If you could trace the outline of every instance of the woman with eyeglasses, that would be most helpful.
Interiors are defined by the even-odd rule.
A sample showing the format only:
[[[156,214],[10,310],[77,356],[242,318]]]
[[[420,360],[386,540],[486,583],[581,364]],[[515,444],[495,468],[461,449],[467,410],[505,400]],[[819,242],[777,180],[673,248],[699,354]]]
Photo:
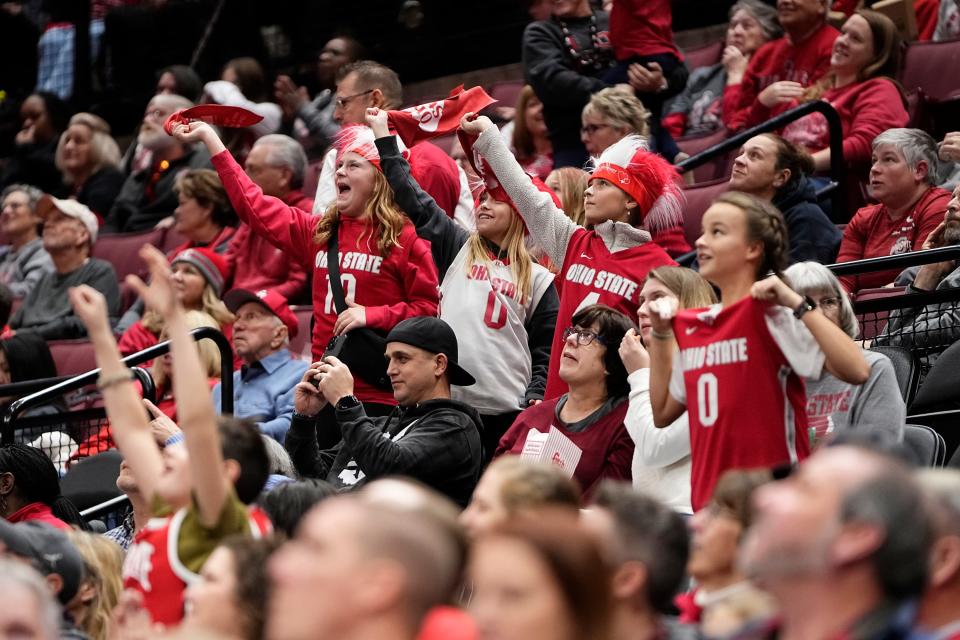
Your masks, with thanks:
[[[569,390],[560,397],[547,400],[522,412],[501,440],[495,456],[521,453],[525,447],[547,436],[554,428],[571,441],[580,453],[579,460],[558,458],[549,460],[555,463],[574,464],[573,476],[581,485],[585,504],[603,479],[630,480],[634,444],[624,424],[628,403],[629,386],[626,371],[617,350],[627,332],[636,328],[629,317],[607,306],[598,304],[586,307],[572,316],[572,325],[562,331],[563,340],[559,375]]]
[[[893,365],[887,355],[864,349],[863,355],[870,368],[869,378],[862,386],[844,382],[825,369],[819,378],[806,378],[808,425],[815,429],[818,440],[829,434],[853,430],[881,430],[891,432],[898,440],[902,440],[906,415],[906,410]],[[795,291],[801,295],[809,296],[827,317],[853,339],[859,334],[860,328],[849,298],[837,279],[829,269],[815,262],[800,262],[786,269],[785,273]]]

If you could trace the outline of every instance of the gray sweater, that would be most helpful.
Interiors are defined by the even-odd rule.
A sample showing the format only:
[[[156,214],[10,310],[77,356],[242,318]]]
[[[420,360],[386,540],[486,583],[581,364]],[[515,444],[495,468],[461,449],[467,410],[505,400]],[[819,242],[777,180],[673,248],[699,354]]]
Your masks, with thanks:
[[[9,246],[0,247],[0,282],[7,285],[15,297],[22,298],[26,297],[45,273],[53,272],[54,268],[50,256],[42,246],[42,239],[38,237],[16,250]]]
[[[47,340],[81,338],[86,335],[86,330],[80,319],[75,316],[67,296],[68,289],[83,284],[89,285],[102,293],[106,297],[109,316],[115,320],[120,310],[120,292],[115,271],[111,263],[91,257],[80,267],[72,272],[63,275],[55,272],[46,273],[39,281],[9,322],[12,329],[19,330],[30,330],[38,333]]]
[[[901,395],[893,366],[888,357],[876,352],[865,350],[862,355],[870,366],[870,375],[863,385],[853,385],[840,380],[824,370],[819,380],[806,379],[806,385],[808,401],[807,411],[812,427],[817,419],[827,419],[832,423],[834,432],[841,433],[850,430],[879,430],[891,432],[898,440],[902,442],[906,413],[906,408]]]

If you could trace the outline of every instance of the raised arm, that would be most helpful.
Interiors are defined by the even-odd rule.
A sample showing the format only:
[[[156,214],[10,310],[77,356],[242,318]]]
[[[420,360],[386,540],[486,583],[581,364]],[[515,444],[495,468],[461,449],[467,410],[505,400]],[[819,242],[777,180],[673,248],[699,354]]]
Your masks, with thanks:
[[[468,232],[453,221],[411,175],[409,164],[399,151],[396,137],[390,134],[387,125],[387,112],[376,108],[367,109],[366,121],[376,136],[375,142],[379,153],[383,172],[393,190],[396,202],[415,226],[418,235],[431,243],[431,249],[441,282],[450,265],[469,237]]]
[[[212,164],[217,171],[230,201],[239,218],[251,227],[253,232],[264,237],[275,247],[291,254],[296,260],[306,264],[312,264],[316,248],[312,243],[313,231],[318,220],[309,213],[288,205],[277,198],[264,195],[262,189],[251,180],[225,147],[215,131],[209,124],[195,121],[186,124],[178,123],[173,126],[172,136],[185,143],[202,142],[209,149]]]
[[[128,276],[127,281],[139,294],[150,308],[156,309],[165,319],[173,365],[173,389],[177,402],[179,424],[184,434],[189,457],[193,485],[192,492],[196,502],[200,524],[211,529],[218,522],[231,490],[229,479],[225,476],[222,452],[214,407],[208,394],[195,391],[207,388],[208,381],[193,339],[190,335],[184,312],[172,286],[169,265],[164,254],[151,245],[144,245],[139,254],[149,267],[152,283],[148,286],[135,275]]]
[[[501,185],[513,201],[531,234],[555,265],[562,265],[568,243],[573,235],[580,227],[571,221],[562,210],[555,205],[552,198],[534,185],[510,151],[493,122],[484,116],[477,117],[469,112],[461,121],[461,128],[469,134],[480,135],[473,147],[484,156]]]
[[[838,378],[851,384],[860,385],[866,382],[870,373],[870,368],[863,356],[861,348],[836,324],[817,309],[805,313],[801,320],[813,336],[825,356],[825,366],[829,372]],[[773,302],[789,309],[796,309],[805,299],[776,276],[771,276],[754,284],[751,293],[754,298]],[[810,372],[799,372],[804,376]]]
[[[651,303],[651,327],[653,331],[651,343],[648,347],[650,362],[649,396],[652,409],[654,426],[658,428],[665,428],[681,417],[686,409],[682,401],[671,394],[671,382],[676,375],[674,371],[674,354],[679,350],[673,331],[672,321],[676,311],[675,302],[668,298],[663,298]]]
[[[148,503],[156,494],[157,480],[162,474],[164,465],[161,453],[154,439],[146,412],[134,385],[131,372],[122,362],[107,315],[107,302],[102,294],[88,285],[81,285],[70,290],[68,295],[75,314],[85,325],[90,342],[93,346],[96,363],[101,370],[99,384],[111,427],[113,438],[135,477],[140,491]]]
[[[685,415],[661,430],[655,427],[649,391],[650,376],[649,355],[636,331],[632,330],[624,336],[619,349],[619,353],[629,374],[628,381],[630,387],[629,404],[624,424],[635,444],[635,458],[646,468],[663,468],[682,459],[691,454],[689,428]]]

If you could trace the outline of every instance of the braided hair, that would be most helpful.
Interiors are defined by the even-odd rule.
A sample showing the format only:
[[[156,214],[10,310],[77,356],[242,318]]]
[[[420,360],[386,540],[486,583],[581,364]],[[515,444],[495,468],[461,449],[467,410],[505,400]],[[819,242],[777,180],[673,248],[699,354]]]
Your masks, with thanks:
[[[59,476],[51,460],[42,450],[23,444],[11,444],[0,447],[0,474],[9,473],[14,477],[14,490],[25,503],[40,502],[50,507],[54,515],[69,524],[78,526],[86,531],[88,527],[74,504],[67,498],[61,494]]]
[[[786,281],[783,273],[788,263],[789,246],[787,225],[781,212],[772,204],[742,192],[730,191],[715,199],[713,203],[725,203],[741,209],[744,213],[747,230],[747,237],[750,242],[760,242],[763,246],[763,256],[757,266],[756,279],[761,280],[771,273]]]

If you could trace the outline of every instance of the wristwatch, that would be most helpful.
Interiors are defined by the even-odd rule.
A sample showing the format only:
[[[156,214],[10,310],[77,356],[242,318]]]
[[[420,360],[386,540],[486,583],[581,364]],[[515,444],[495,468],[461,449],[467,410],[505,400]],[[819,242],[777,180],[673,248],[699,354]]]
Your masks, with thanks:
[[[802,301],[794,310],[794,315],[797,320],[801,319],[807,312],[816,308],[816,303],[808,296],[804,296]]]
[[[335,408],[338,411],[351,409],[360,406],[361,402],[353,395],[348,395],[343,397],[336,403]]]

